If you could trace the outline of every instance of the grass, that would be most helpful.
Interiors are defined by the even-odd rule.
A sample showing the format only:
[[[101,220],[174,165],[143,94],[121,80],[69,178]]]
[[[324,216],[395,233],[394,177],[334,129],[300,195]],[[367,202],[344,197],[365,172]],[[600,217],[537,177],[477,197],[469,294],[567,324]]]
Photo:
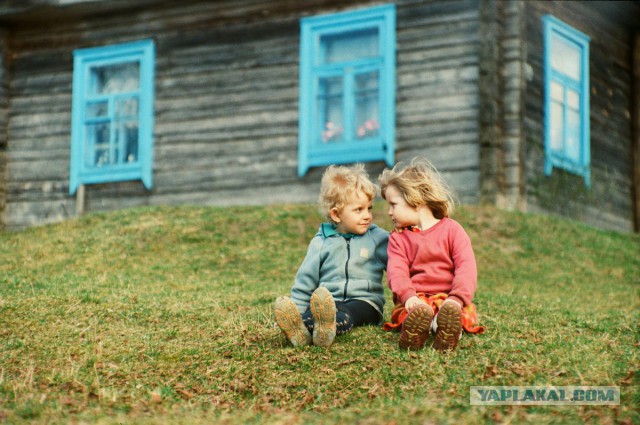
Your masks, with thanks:
[[[145,208],[90,215],[63,223],[0,235],[0,423],[186,424],[224,423],[363,424],[432,423],[640,423],[639,342],[640,236],[598,230],[555,218],[502,211],[485,207],[461,207],[455,215],[471,236],[479,267],[479,287],[475,299],[486,334],[463,337],[456,351],[445,356],[430,349],[410,353],[397,349],[397,336],[376,327],[357,328],[328,348],[290,348],[273,322],[273,299],[288,292],[296,270],[321,219],[314,205],[240,208],[180,207]],[[470,385],[613,385],[621,387],[621,406],[469,406]],[[390,228],[380,202],[376,207],[377,224]]]

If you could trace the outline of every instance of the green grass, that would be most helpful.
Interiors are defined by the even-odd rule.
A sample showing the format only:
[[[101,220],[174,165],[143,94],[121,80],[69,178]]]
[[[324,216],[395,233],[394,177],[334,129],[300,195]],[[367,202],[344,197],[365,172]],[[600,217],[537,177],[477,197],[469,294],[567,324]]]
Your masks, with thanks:
[[[465,226],[473,242],[479,268],[479,285],[475,300],[486,334],[463,337],[456,351],[445,356],[430,349],[410,353],[397,349],[397,336],[376,327],[358,328],[337,340],[330,349],[290,347],[273,323],[272,300],[289,292],[292,279],[321,218],[314,205],[237,208],[171,207],[138,209],[90,215],[64,223],[0,235],[0,422],[13,423],[183,424],[234,423],[349,423],[372,424],[413,423],[640,423],[639,342],[640,237],[599,230],[555,218],[506,212],[484,207],[461,207],[454,217]],[[621,388],[621,406],[469,406],[470,385],[615,385]],[[377,223],[388,229],[390,224],[379,201],[376,206]]]

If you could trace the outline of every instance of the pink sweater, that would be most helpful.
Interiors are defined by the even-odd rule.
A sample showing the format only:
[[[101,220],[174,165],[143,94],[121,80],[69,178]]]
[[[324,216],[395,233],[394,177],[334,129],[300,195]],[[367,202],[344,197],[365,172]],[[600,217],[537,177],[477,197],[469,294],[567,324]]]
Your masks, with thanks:
[[[432,227],[424,231],[416,232],[408,230],[392,233],[389,238],[388,251],[387,280],[395,302],[399,301],[404,303],[418,292],[423,292],[430,295],[442,292],[459,301],[465,306],[471,303],[477,286],[477,271],[475,258],[470,239],[460,224],[454,220],[445,217]]]

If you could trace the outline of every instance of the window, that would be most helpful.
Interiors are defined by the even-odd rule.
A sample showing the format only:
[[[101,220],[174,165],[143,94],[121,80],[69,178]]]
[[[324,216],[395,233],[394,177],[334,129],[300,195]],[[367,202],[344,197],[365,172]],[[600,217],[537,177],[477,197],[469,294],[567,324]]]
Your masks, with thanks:
[[[553,167],[560,168],[584,177],[585,186],[590,187],[590,132],[589,109],[589,37],[548,14],[543,18],[544,32],[544,70],[545,92],[544,96],[545,108],[545,174],[550,175]]]
[[[298,175],[303,176],[310,167],[338,163],[362,162],[384,160],[391,166],[394,162],[395,128],[395,5],[386,5],[367,9],[301,19],[299,131],[299,154]]]
[[[142,180],[147,189],[152,187],[152,148],[154,84],[154,46],[151,40],[95,48],[74,50],[73,99],[72,116],[70,174],[70,194],[75,193],[79,185],[131,180]]]

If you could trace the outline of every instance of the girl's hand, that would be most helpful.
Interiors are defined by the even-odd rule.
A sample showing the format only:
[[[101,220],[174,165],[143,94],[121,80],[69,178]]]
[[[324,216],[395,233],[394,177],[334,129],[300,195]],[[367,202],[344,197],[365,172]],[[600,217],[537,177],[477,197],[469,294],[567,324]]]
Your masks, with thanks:
[[[447,298],[443,303],[444,306],[444,303],[454,303],[458,305],[462,310],[463,306],[458,300],[451,298]]]
[[[410,298],[405,302],[405,308],[407,311],[407,313],[411,313],[416,307],[423,305],[427,306],[427,303],[423,300],[416,296],[414,296]]]

